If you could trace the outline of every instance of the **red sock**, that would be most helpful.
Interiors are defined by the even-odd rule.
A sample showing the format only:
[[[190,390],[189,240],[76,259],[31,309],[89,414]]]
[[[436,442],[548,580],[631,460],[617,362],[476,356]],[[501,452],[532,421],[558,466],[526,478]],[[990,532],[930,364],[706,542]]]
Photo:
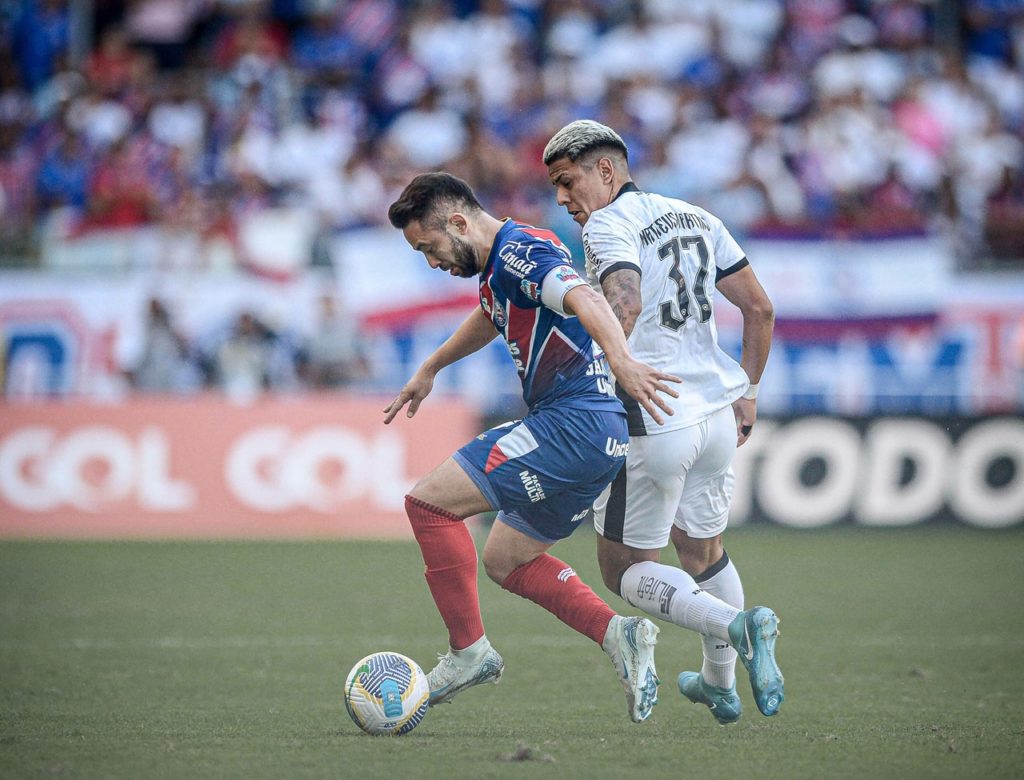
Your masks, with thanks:
[[[582,582],[571,567],[551,555],[543,554],[532,561],[517,568],[502,583],[503,588],[532,601],[545,608],[569,626],[592,639],[600,645],[603,641],[609,623],[615,612],[588,586]]]
[[[436,605],[448,630],[450,647],[455,650],[464,649],[482,637],[484,630],[480,612],[477,585],[477,557],[473,540],[463,520],[455,515],[407,495],[405,502],[406,511],[426,566],[425,577]]]

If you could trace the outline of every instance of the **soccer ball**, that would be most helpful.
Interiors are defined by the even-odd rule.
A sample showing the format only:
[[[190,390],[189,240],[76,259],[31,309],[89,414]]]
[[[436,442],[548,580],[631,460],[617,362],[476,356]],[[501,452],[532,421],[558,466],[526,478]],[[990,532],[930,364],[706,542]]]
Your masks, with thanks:
[[[420,723],[429,708],[429,682],[421,667],[407,656],[394,652],[377,652],[358,661],[348,675],[345,685],[344,698],[347,711],[357,726],[370,735],[400,735],[408,733]]]

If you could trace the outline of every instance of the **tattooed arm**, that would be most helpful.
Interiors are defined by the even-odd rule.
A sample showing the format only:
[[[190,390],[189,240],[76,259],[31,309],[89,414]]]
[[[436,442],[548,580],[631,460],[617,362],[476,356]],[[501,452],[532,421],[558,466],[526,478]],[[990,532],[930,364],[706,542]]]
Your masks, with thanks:
[[[566,312],[575,315],[591,337],[603,350],[618,385],[643,406],[658,424],[663,424],[664,419],[659,413],[659,409],[669,416],[675,413],[672,408],[659,394],[678,397],[678,393],[667,382],[676,383],[680,381],[677,377],[662,372],[632,357],[619,323],[606,300],[589,285],[583,284],[568,291],[562,300]]]
[[[620,269],[608,274],[602,282],[602,289],[603,293],[620,324],[627,340],[632,332],[642,307],[642,301],[640,289],[640,275],[637,271],[630,269]]]

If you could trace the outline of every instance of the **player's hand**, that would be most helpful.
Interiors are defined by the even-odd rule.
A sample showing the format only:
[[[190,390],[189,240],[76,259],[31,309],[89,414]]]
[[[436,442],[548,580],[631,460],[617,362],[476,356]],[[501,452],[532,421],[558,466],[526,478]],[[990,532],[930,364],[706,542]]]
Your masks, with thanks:
[[[664,373],[640,361],[630,359],[625,365],[613,370],[617,384],[623,388],[629,395],[639,402],[655,421],[660,425],[664,424],[664,419],[659,413],[659,409],[671,417],[675,413],[660,393],[678,399],[679,393],[666,383],[681,383],[681,379],[673,375]]]
[[[732,405],[737,427],[737,446],[742,446],[749,438],[757,418],[756,400],[751,399],[739,398]]]
[[[415,415],[423,399],[431,392],[435,374],[420,368],[402,389],[390,405],[384,408],[383,412],[385,416],[384,423],[389,424],[403,407],[409,405],[406,416],[411,418]]]

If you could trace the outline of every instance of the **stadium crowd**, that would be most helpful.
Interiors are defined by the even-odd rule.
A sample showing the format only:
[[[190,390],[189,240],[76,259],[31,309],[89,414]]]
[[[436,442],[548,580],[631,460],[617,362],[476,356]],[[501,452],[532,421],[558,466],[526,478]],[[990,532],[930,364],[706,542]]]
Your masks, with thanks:
[[[628,141],[639,184],[687,198],[717,213],[740,234],[888,235],[940,230],[955,239],[962,256],[1019,254],[1024,242],[1024,2],[1016,0],[752,0],[458,0],[405,3],[388,0],[91,0],[91,18],[78,19],[66,0],[1,0],[0,22],[0,233],[9,247],[34,241],[54,213],[72,233],[156,224],[233,246],[240,219],[282,206],[315,215],[318,234],[385,222],[386,206],[414,172],[443,167],[468,179],[495,212],[571,230],[553,200],[539,153],[552,131],[574,118],[592,117],[616,127]]]
[[[359,324],[332,294],[320,298],[316,331],[305,339],[286,328],[275,328],[253,311],[243,310],[223,327],[191,340],[186,337],[166,304],[157,297],[148,302],[146,319],[138,345],[126,361],[124,378],[133,389],[143,392],[188,394],[212,386],[234,398],[251,398],[265,391],[289,393],[309,389],[333,389],[352,385],[368,377],[370,368]]]

